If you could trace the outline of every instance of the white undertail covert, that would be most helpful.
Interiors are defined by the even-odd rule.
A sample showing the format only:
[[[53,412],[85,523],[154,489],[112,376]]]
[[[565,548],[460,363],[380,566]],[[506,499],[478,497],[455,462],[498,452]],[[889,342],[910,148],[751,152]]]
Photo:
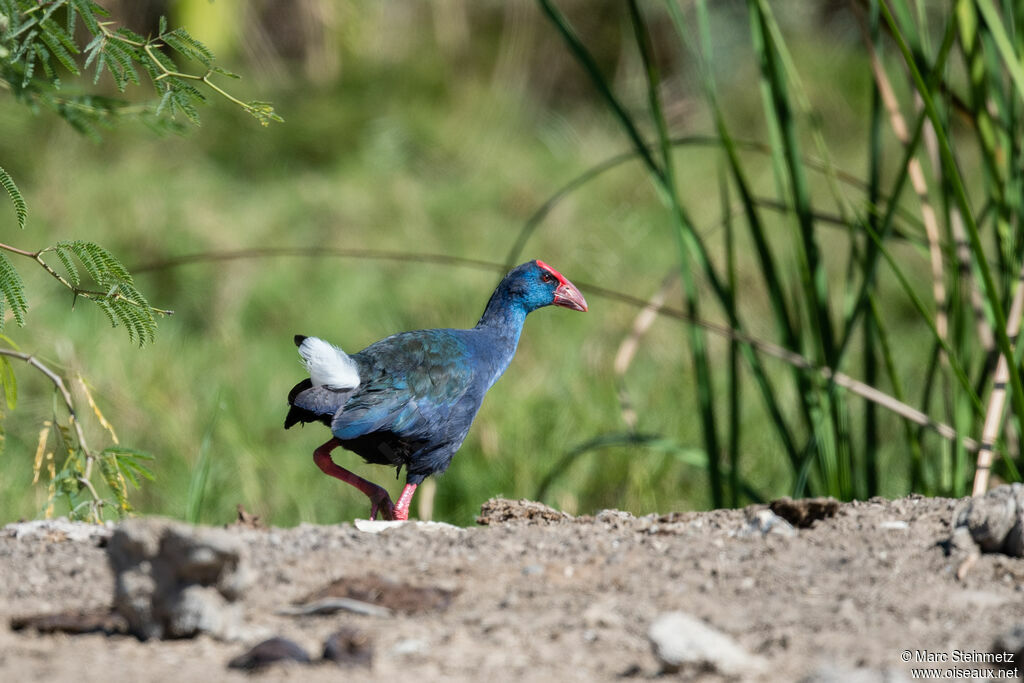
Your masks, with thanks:
[[[306,337],[298,347],[299,353],[303,360],[314,386],[324,386],[333,390],[350,390],[359,386],[360,380],[356,363],[341,349],[321,339],[314,337]]]

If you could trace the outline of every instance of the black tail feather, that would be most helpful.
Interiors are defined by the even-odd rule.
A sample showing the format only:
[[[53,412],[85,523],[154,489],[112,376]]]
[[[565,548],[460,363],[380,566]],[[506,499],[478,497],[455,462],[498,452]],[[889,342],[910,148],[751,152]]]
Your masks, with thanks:
[[[340,392],[331,390],[325,387],[314,387],[310,378],[305,378],[292,388],[288,396],[289,410],[284,423],[285,430],[298,423],[319,422],[329,427],[335,414],[340,409],[351,394],[352,390]]]
[[[304,423],[318,421],[322,419],[320,416],[309,410],[293,405],[293,401],[298,394],[312,387],[312,383],[310,379],[306,378],[294,386],[289,393],[288,397],[289,409],[283,428],[288,429],[298,423]],[[296,340],[301,339],[297,335]]]

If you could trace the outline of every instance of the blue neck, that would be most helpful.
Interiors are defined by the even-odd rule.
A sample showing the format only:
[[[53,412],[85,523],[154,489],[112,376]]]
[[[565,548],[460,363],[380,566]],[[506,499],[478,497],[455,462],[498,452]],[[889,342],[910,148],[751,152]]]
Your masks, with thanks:
[[[477,324],[475,329],[484,330],[501,337],[512,339],[513,343],[517,342],[522,330],[528,311],[522,302],[511,300],[497,292],[491,298],[482,316]]]
[[[486,339],[484,357],[488,358],[489,373],[487,379],[487,387],[491,386],[507,368],[514,357],[525,320],[529,311],[522,302],[510,300],[496,292],[489,302],[481,318],[474,329]]]

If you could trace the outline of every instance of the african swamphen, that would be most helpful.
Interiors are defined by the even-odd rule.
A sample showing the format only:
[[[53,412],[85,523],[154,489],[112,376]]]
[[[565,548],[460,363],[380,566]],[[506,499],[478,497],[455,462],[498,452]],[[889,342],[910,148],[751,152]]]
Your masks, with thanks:
[[[587,303],[578,289],[550,265],[538,260],[520,265],[508,273],[494,291],[479,322],[473,329],[439,329],[411,331],[390,336],[352,355],[316,337],[294,337],[310,376],[291,389],[285,426],[318,421],[330,427],[333,438],[314,450],[314,460],[323,472],[356,487],[371,499],[371,520],[379,513],[385,518],[406,520],[415,489],[429,475],[445,471],[467,434],[485,394],[507,368],[514,355],[527,314],[549,304],[586,312]],[[386,490],[335,464],[330,451],[340,446],[361,456],[366,462],[407,468],[406,484],[396,505],[392,503]]]

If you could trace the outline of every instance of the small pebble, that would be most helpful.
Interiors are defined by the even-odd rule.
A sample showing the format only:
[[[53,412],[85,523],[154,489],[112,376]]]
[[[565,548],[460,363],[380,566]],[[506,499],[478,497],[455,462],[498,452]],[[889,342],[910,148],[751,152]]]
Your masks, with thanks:
[[[419,639],[403,639],[394,645],[391,650],[391,654],[401,656],[417,654],[427,650],[427,643]]]
[[[787,537],[793,537],[797,535],[797,530],[787,521],[767,508],[758,511],[748,518],[747,523],[734,534],[740,537],[746,537],[759,535],[764,536],[771,534]]]
[[[887,520],[879,523],[878,528],[886,530],[904,530],[909,529],[909,523],[902,520]]]
[[[665,673],[675,673],[686,667],[692,667],[695,671],[710,669],[727,676],[752,676],[766,669],[764,660],[750,653],[730,636],[712,627],[700,619],[682,612],[671,612],[659,616],[650,626],[648,637]]]

